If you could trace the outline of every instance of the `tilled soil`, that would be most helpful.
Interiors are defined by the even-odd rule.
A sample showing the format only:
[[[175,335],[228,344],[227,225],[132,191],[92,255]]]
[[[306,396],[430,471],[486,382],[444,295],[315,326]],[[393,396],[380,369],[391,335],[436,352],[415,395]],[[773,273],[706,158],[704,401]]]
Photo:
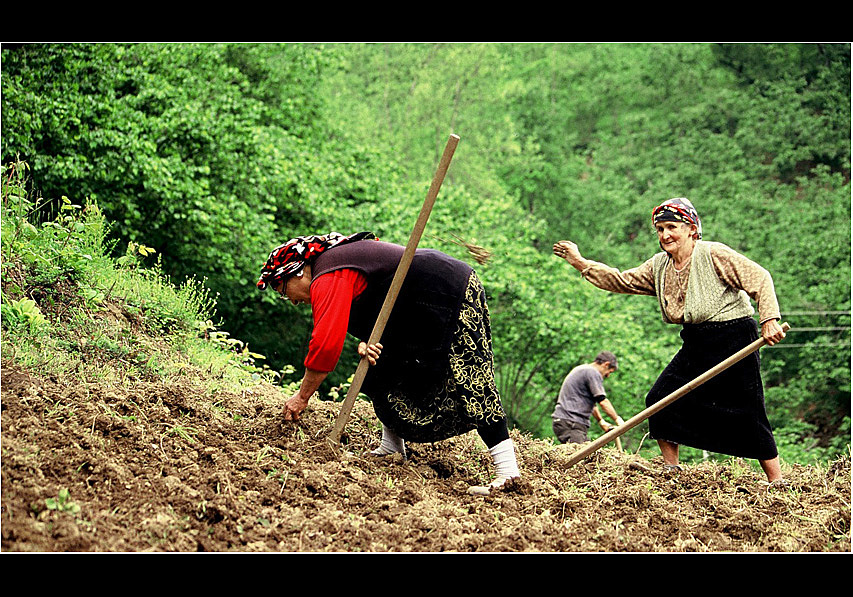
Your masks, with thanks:
[[[561,446],[513,432],[523,480],[485,497],[469,495],[466,488],[490,481],[491,460],[475,432],[434,444],[409,444],[409,459],[365,456],[378,443],[379,427],[369,402],[357,402],[345,431],[343,449],[331,449],[325,441],[339,411],[339,404],[314,399],[299,423],[284,423],[280,413],[286,396],[276,387],[262,383],[237,391],[210,391],[192,371],[177,379],[128,382],[119,387],[77,380],[43,377],[8,360],[2,366],[2,551],[13,552],[776,552],[850,551],[850,460],[845,457],[825,467],[785,466],[788,489],[768,488],[761,475],[740,459],[691,465],[679,472],[665,472],[658,458],[649,461],[605,447],[571,468],[565,466],[575,446]]]

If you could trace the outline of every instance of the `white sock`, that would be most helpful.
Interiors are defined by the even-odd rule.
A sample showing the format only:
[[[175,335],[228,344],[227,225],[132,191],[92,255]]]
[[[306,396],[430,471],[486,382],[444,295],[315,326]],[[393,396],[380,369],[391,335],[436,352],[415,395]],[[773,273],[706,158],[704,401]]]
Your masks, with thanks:
[[[382,456],[397,453],[401,453],[405,459],[406,456],[405,443],[403,439],[398,436],[383,424],[382,429],[382,436],[380,446],[371,452],[371,454]]]
[[[491,455],[496,469],[496,476],[498,479],[520,477],[520,472],[518,466],[514,449],[514,445],[511,439],[507,439],[488,449]]]

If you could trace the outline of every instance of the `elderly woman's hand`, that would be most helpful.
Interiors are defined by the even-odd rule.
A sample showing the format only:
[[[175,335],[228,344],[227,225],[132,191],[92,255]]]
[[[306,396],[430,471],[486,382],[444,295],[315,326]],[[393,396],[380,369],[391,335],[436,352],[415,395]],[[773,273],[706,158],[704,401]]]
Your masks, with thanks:
[[[299,390],[285,403],[284,410],[284,421],[299,421],[301,413],[307,406],[310,398],[305,398]]]
[[[576,244],[571,241],[563,240],[554,244],[553,251],[555,255],[566,260],[571,265],[580,271],[586,268],[587,263],[586,259],[581,255]]]
[[[364,341],[358,344],[358,353],[360,357],[367,357],[370,365],[375,365],[381,353],[382,348],[382,344],[380,343],[373,344],[368,346]]]
[[[767,344],[771,346],[779,342],[787,336],[777,320],[772,319],[762,323],[762,337],[766,340]]]

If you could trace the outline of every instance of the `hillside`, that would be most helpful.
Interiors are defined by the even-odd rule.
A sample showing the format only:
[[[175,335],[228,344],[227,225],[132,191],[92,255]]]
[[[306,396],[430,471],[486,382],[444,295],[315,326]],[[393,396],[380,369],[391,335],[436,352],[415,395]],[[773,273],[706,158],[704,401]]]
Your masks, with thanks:
[[[161,343],[210,320],[262,356],[271,372],[300,369],[313,323],[310,311],[256,290],[257,272],[271,249],[298,235],[369,231],[388,242],[407,243],[450,134],[461,138],[419,246],[443,251],[474,266],[487,291],[497,381],[510,425],[537,438],[553,438],[550,419],[557,390],[568,371],[606,349],[619,356],[620,371],[605,382],[618,413],[639,413],[646,394],[679,347],[679,326],[665,324],[655,299],[601,291],[550,250],[556,241],[572,240],[586,257],[622,270],[636,267],[661,250],[649,215],[665,198],[689,197],[702,217],[703,239],[724,244],[770,272],[782,316],[792,329],[785,343],[761,351],[766,408],[784,462],[824,465],[850,453],[850,378],[850,43],[156,43],[56,43],[2,44],[2,290],[3,350],[42,375],[70,372],[90,381],[96,353],[123,359],[125,378],[134,368],[158,376],[169,357],[148,358],[135,334],[109,334],[93,324],[87,312],[119,298]],[[187,308],[145,274],[155,268],[176,281],[194,279],[210,293]],[[648,460],[659,454],[641,424],[622,436],[623,447]],[[356,369],[353,349],[320,388],[324,398]],[[50,304],[64,291],[78,293],[85,307]],[[701,450],[682,450],[682,460],[696,463],[706,457]],[[219,374],[187,351],[209,380]]]
[[[130,242],[124,256],[112,258],[104,241],[108,226],[96,204],[76,205],[66,198],[54,221],[33,218],[38,202],[28,198],[13,176],[24,171],[17,166],[3,175],[0,398],[1,550],[7,552],[850,552],[850,452],[819,466],[782,463],[791,487],[771,490],[750,463],[738,459],[689,465],[679,473],[664,472],[659,457],[647,459],[606,447],[570,469],[566,467],[573,448],[513,431],[523,479],[485,498],[466,493],[469,486],[490,481],[490,458],[475,432],[434,444],[409,444],[410,460],[364,456],[378,443],[379,425],[368,402],[356,403],[340,450],[331,450],[325,442],[339,411],[338,403],[314,399],[299,423],[284,423],[280,411],[301,372],[289,367],[276,372],[256,364],[263,358],[210,323],[215,311],[205,286],[190,279],[176,287],[164,275],[147,247]]]
[[[843,552],[850,550],[850,460],[846,456],[826,467],[784,466],[791,488],[772,491],[743,460],[693,465],[678,473],[664,472],[658,459],[649,461],[606,447],[570,469],[564,467],[572,448],[514,433],[524,480],[485,498],[466,494],[467,486],[488,481],[488,456],[474,433],[434,444],[411,444],[409,461],[364,457],[378,440],[377,422],[368,403],[358,401],[345,432],[345,449],[338,454],[326,447],[325,438],[337,415],[338,404],[314,399],[299,424],[285,423],[279,413],[286,396],[281,387],[248,377],[240,384],[216,384],[216,376],[188,363],[168,374],[131,374],[120,357],[98,363],[115,374],[86,377],[45,373],[39,363],[25,368],[7,346],[2,355],[2,551],[11,552],[685,552]],[[147,336],[136,314],[111,299],[90,313],[116,334],[133,335],[138,346],[152,347],[178,362],[189,361],[157,337]],[[105,353],[91,350],[88,359],[104,359]]]

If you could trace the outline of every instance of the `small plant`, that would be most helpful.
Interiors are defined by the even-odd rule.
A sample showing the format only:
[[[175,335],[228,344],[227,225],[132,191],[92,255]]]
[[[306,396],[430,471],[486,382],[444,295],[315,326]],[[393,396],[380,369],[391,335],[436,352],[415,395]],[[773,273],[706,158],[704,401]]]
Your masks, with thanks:
[[[264,446],[259,452],[256,458],[256,464],[260,464],[263,460],[271,455],[272,449],[268,446]]]
[[[68,512],[75,515],[79,513],[81,509],[79,505],[70,500],[70,491],[66,488],[60,489],[56,498],[46,498],[45,502],[48,509],[63,512]]]
[[[31,333],[37,331],[48,323],[44,317],[36,303],[31,299],[26,298],[18,300],[12,301],[8,305],[4,304],[2,310],[3,318],[9,318],[9,327],[13,327],[17,324],[26,327]]]
[[[340,401],[348,393],[355,375],[353,373],[348,379],[337,386],[332,387],[328,392],[328,397],[333,401]],[[358,396],[361,399],[370,400],[366,395],[359,393]],[[287,371],[288,374],[295,372],[295,369],[289,366],[291,370]]]
[[[189,442],[193,444],[196,440],[194,435],[198,433],[197,429],[191,427],[187,427],[180,425],[176,425],[169,430],[169,434],[171,435],[180,437]]]
[[[196,327],[201,336],[213,344],[234,353],[230,363],[238,368],[248,372],[252,375],[252,380],[256,381],[262,378],[266,381],[273,384],[281,382],[283,378],[295,372],[295,368],[289,365],[285,366],[281,371],[275,371],[264,363],[259,366],[255,361],[267,359],[264,355],[250,351],[247,343],[235,338],[231,338],[228,332],[217,329],[210,319],[196,322]]]
[[[154,249],[145,245],[131,241],[128,244],[125,255],[117,259],[116,262],[121,266],[134,267],[139,266],[144,258],[156,253]]]
[[[737,483],[745,477],[751,472],[750,464],[739,458],[731,458],[727,465],[726,474],[725,476],[733,483]]]

